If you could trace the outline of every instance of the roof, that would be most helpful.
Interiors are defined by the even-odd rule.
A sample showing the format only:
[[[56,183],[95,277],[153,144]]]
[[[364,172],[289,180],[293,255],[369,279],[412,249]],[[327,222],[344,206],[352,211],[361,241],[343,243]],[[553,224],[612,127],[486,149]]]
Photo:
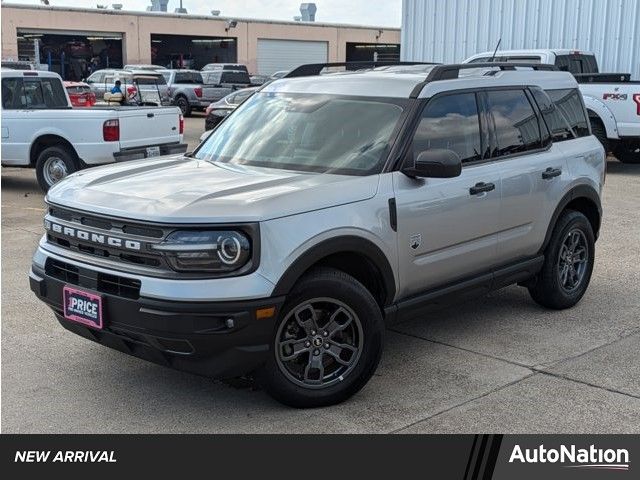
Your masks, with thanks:
[[[261,91],[268,92],[311,93],[396,98],[409,98],[417,85],[425,82],[429,71],[417,72],[411,69],[403,70],[376,70],[330,73],[324,75],[278,79],[268,84]],[[494,86],[535,85],[545,89],[577,88],[576,79],[569,72],[553,71],[535,71],[526,69],[499,71],[489,68],[474,68],[467,70],[463,70],[459,78],[433,81],[426,85],[419,97],[428,97],[444,91],[474,88],[482,88]],[[493,70],[492,75],[485,75],[489,70]]]

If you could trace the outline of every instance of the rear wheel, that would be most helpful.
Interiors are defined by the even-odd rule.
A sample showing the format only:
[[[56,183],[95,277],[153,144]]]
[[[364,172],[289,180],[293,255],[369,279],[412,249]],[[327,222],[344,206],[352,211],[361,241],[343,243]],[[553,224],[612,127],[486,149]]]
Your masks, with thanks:
[[[185,97],[181,96],[176,99],[175,103],[180,109],[183,116],[186,117],[191,116],[191,106],[190,106],[188,101]]]
[[[272,350],[268,362],[258,376],[268,393],[284,404],[295,407],[320,407],[342,402],[360,390],[367,382],[377,367],[382,351],[384,326],[380,308],[370,292],[354,278],[338,270],[322,268],[314,271],[302,278],[287,300],[276,328]]]
[[[77,161],[74,154],[64,147],[58,146],[53,146],[45,149],[39,154],[36,163],[36,176],[41,189],[45,192],[54,185],[78,169]]]
[[[591,276],[594,263],[595,239],[591,225],[586,217],[582,213],[571,210],[566,210],[561,215],[556,224],[550,241],[545,251],[544,265],[533,286],[529,287],[529,292],[534,301],[547,308],[558,309],[570,308],[579,302],[587,289]]]
[[[590,121],[592,133],[600,142],[603,146],[605,150],[605,153],[609,153],[610,148],[610,144],[608,139],[606,130],[603,124],[599,118],[590,117]]]

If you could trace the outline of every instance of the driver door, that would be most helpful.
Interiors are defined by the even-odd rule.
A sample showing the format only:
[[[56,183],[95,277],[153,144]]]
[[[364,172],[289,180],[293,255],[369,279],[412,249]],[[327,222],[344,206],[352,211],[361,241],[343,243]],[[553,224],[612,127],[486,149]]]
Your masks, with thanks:
[[[434,148],[450,149],[457,153],[463,162],[461,175],[454,178],[411,178],[399,171],[392,174],[397,205],[400,297],[411,296],[489,270],[495,265],[501,196],[500,172],[488,159],[488,135],[483,111],[479,109],[480,103],[475,93],[448,93],[432,98],[424,109],[419,123],[414,133],[405,163],[410,162],[422,151]]]

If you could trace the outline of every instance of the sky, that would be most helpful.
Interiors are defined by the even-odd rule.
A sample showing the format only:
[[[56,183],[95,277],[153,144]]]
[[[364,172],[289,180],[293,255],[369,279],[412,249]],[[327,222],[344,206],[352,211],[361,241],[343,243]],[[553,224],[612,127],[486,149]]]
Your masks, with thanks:
[[[316,21],[321,22],[358,24],[395,27],[400,27],[401,19],[401,0],[316,0],[317,10]],[[209,15],[211,10],[215,9],[221,11],[220,15],[230,17],[287,20],[292,20],[294,15],[299,15],[300,0],[183,0],[183,6],[192,14]],[[147,6],[151,4],[150,0],[49,0],[50,5],[95,8],[96,4],[104,4],[121,3],[124,10],[145,10]],[[9,3],[40,4],[40,0],[5,0]],[[179,0],[169,0],[168,11],[172,12],[179,4]]]

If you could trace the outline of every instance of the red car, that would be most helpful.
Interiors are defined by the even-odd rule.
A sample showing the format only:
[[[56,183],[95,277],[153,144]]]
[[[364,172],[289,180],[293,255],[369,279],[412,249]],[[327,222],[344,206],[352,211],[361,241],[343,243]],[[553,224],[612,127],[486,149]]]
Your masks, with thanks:
[[[73,107],[89,107],[95,105],[96,101],[96,96],[90,89],[89,85],[83,82],[64,81],[64,85],[69,95]]]

